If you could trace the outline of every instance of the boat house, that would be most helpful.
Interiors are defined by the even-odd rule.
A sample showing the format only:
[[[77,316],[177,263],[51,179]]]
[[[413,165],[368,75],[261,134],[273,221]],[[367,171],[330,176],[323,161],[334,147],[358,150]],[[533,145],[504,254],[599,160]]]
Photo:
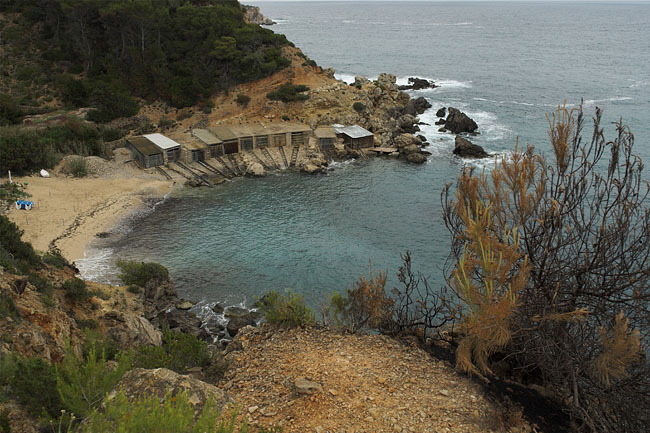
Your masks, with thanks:
[[[334,144],[336,143],[337,137],[333,127],[327,126],[320,126],[313,132],[318,142],[319,147],[323,150],[330,150],[334,148]]]
[[[258,124],[232,125],[220,125],[209,127],[205,129],[196,129],[192,131],[192,135],[208,145],[213,156],[219,156],[271,146],[296,146],[306,144],[312,129],[307,125],[296,123],[283,123],[266,125]]]
[[[337,124],[332,126],[336,134],[337,138],[342,139],[345,146],[355,149],[373,147],[374,145],[374,134],[358,125],[346,126]]]
[[[134,158],[141,167],[148,168],[161,165],[164,163],[163,156],[163,151],[150,141],[144,137],[140,136],[127,138],[127,142]]]
[[[150,141],[156,146],[163,151],[164,164],[166,164],[180,160],[181,150],[181,144],[163,135],[158,133],[148,134],[142,136]]]

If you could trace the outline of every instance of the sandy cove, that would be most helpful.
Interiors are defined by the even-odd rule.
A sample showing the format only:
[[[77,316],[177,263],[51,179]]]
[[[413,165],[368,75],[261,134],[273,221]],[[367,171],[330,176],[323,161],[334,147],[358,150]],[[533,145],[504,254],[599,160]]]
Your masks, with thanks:
[[[27,199],[34,201],[34,207],[30,211],[11,209],[8,215],[24,232],[23,239],[31,243],[35,249],[44,252],[52,245],[59,249],[68,260],[73,261],[84,258],[86,246],[95,238],[97,233],[103,232],[118,224],[121,218],[140,207],[146,199],[161,198],[171,191],[174,183],[141,172],[139,176],[119,170],[119,174],[113,170],[98,177],[74,178],[68,177],[55,170],[48,179],[36,176],[14,178],[14,181],[26,184],[25,190],[32,196]]]

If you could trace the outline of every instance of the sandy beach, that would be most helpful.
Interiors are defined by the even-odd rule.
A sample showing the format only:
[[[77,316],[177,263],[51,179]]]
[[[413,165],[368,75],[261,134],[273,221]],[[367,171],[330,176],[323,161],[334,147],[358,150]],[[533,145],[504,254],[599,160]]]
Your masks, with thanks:
[[[57,247],[68,260],[73,261],[84,258],[86,246],[95,238],[96,234],[106,231],[119,222],[120,218],[137,209],[146,200],[152,198],[161,198],[171,190],[173,183],[116,161],[101,161],[97,158],[90,160],[91,176],[83,178],[73,178],[65,175],[59,170],[53,170],[50,178],[35,176],[14,178],[15,182],[26,184],[25,191],[32,196],[27,199],[35,202],[33,209],[28,211],[11,208],[8,217],[24,231],[23,239],[31,243],[36,250],[44,252],[52,246]]]

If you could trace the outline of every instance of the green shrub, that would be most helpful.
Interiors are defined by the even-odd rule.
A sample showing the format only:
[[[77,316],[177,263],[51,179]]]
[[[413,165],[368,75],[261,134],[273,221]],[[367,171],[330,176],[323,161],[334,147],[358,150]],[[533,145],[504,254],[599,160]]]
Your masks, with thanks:
[[[79,417],[86,417],[101,403],[105,395],[112,389],[131,366],[132,361],[128,353],[124,352],[117,358],[117,365],[108,365],[104,352],[98,354],[95,347],[91,347],[84,359],[79,359],[68,346],[63,362],[56,367],[56,388],[65,409]]]
[[[94,319],[90,318],[92,319],[75,319],[75,323],[76,322],[78,327],[82,329],[97,329],[99,326],[98,322]]]
[[[249,431],[247,425],[243,424],[236,428],[236,411],[224,419],[221,415],[217,402],[210,397],[198,415],[189,401],[187,393],[183,392],[176,395],[168,393],[161,402],[159,397],[153,395],[130,402],[124,393],[120,390],[114,399],[107,401],[102,412],[92,412],[83,431],[95,433],[139,433],[143,432],[156,433],[178,432],[197,433],[230,433],[235,432],[244,433]]]
[[[104,77],[101,77],[89,83],[91,104],[96,108],[88,112],[87,119],[94,122],[105,123],[117,118],[124,117],[129,117],[138,113],[139,109],[139,104],[132,98],[128,89],[120,81],[112,81]]]
[[[12,255],[14,261],[18,262],[23,261],[26,266],[22,266],[22,268],[29,267],[37,267],[41,265],[41,261],[39,257],[35,252],[30,244],[21,240],[22,233],[24,232],[4,215],[0,215],[0,251],[4,251]]]
[[[188,110],[189,111],[185,111],[178,114],[176,118],[177,121],[181,121],[189,118],[192,117],[192,113]]]
[[[74,277],[64,282],[63,288],[66,292],[66,295],[74,300],[74,301],[81,302],[88,300],[92,295],[86,286],[86,282],[78,278]]]
[[[257,305],[262,311],[267,322],[287,326],[308,326],[314,324],[314,314],[305,304],[304,299],[301,295],[287,291],[286,296],[276,291],[270,291],[257,301]]]
[[[162,129],[168,128],[172,127],[175,123],[175,121],[169,118],[162,116],[158,123],[158,127]]]
[[[18,311],[12,298],[8,295],[0,293],[0,319],[10,318],[15,321],[20,320],[20,314]]]
[[[125,285],[136,285],[144,288],[148,282],[153,281],[160,283],[169,280],[169,271],[163,266],[156,263],[148,263],[122,260],[118,258],[117,265],[121,269],[120,278]]]
[[[11,433],[11,429],[8,410],[3,410],[0,414],[0,433]]]
[[[236,100],[237,104],[238,104],[245,108],[249,103],[251,99],[248,95],[242,94],[238,94],[236,98]]]
[[[127,287],[127,291],[133,294],[138,294],[142,292],[142,288],[136,285],[132,284]]]
[[[10,395],[23,405],[32,416],[41,416],[45,413],[51,417],[59,417],[62,406],[60,398],[58,393],[54,391],[57,385],[55,368],[42,359],[37,357],[27,358],[15,357],[13,366],[7,368],[13,370],[13,374],[8,378],[9,391]]]
[[[0,126],[18,123],[24,114],[20,108],[15,100],[9,95],[0,93]]]
[[[163,343],[161,347],[151,346],[143,346],[137,349],[134,359],[134,365],[137,367],[150,369],[155,368],[167,368],[182,374],[189,368],[194,367],[206,367],[210,361],[210,356],[207,350],[207,343],[190,334],[171,331],[168,329],[163,329]]]
[[[268,99],[275,100],[279,100],[283,102],[302,101],[309,99],[309,95],[302,93],[309,90],[309,87],[304,85],[294,85],[290,82],[281,86],[275,90],[270,92],[266,95]]]
[[[303,66],[317,67],[318,66],[315,60],[311,59],[307,59],[306,61],[302,63],[302,67]]]
[[[363,112],[366,108],[365,104],[364,104],[360,102],[356,102],[353,104],[353,108],[356,112],[360,113]]]
[[[289,121],[290,119],[290,117],[286,115],[282,115],[281,118],[284,121]]]
[[[86,82],[77,79],[69,75],[62,75],[57,80],[58,86],[61,94],[61,98],[67,107],[73,108],[88,106],[89,102],[89,94]]]
[[[86,160],[82,157],[76,157],[66,160],[66,171],[70,174],[77,178],[85,177],[88,173],[88,166]]]
[[[98,354],[102,354],[107,361],[117,359],[120,352],[120,350],[116,342],[112,338],[107,338],[96,328],[86,328],[82,330],[84,337],[84,342],[82,352],[84,359],[88,358],[91,350],[94,350]]]
[[[57,249],[52,249],[44,254],[42,259],[44,263],[49,264],[47,265],[53,266],[59,269],[63,269],[65,266],[69,266],[68,261],[62,256],[61,252]]]

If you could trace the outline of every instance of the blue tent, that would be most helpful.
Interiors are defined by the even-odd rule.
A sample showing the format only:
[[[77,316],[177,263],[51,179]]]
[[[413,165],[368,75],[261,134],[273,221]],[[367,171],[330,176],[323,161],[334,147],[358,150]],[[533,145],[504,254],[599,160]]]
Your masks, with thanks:
[[[34,202],[32,201],[21,200],[17,200],[16,203],[16,208],[19,209],[27,210],[31,210],[34,204]]]

